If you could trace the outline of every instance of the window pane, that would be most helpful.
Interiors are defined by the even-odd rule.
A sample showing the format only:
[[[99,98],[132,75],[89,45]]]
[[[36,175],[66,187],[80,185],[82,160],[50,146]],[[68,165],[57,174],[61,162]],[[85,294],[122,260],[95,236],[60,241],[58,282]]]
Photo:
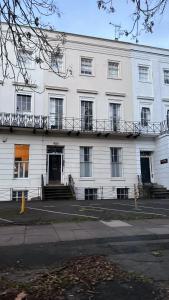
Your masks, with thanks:
[[[29,145],[15,145],[15,156],[14,173],[14,177],[17,178],[26,178],[28,177],[29,159]]]
[[[121,105],[120,104],[112,103],[110,105],[110,112],[111,128],[112,130],[116,131],[120,129],[120,109]]]
[[[91,177],[92,175],[92,148],[88,147],[80,147],[80,177]]]
[[[56,68],[60,73],[62,71],[63,63],[63,55],[61,55],[51,54],[51,64],[52,68]]]
[[[32,53],[27,51],[22,51],[22,50],[18,52],[18,54],[17,65],[21,65],[23,67],[31,68],[32,66]]]
[[[148,124],[150,121],[150,108],[144,107],[142,107],[141,112],[141,125],[144,126],[148,126]]]
[[[119,76],[119,63],[117,62],[108,62],[108,73],[109,77],[116,78],[120,77]]]
[[[88,58],[81,58],[81,74],[92,75],[92,59]]]
[[[122,161],[121,152],[121,148],[112,148],[111,150],[111,154],[112,170],[112,177],[121,177],[122,175]]]
[[[149,67],[145,66],[139,66],[139,80],[144,81],[148,81],[149,79]]]
[[[169,70],[164,70],[164,82],[165,84],[169,84]]]
[[[62,129],[63,115],[63,99],[61,98],[50,98],[50,123],[52,127],[58,129]]]
[[[82,125],[81,123],[82,127],[82,130],[92,130],[93,128],[93,102],[89,101],[81,101],[81,111]]]
[[[86,188],[85,191],[85,200],[97,200],[97,189],[95,188]]]
[[[167,111],[166,119],[167,117],[167,125],[169,128],[169,108]]]
[[[31,97],[32,96],[28,95],[17,94],[17,112],[22,112],[20,113],[27,112],[31,112]]]
[[[117,199],[122,199],[120,200],[127,199],[128,199],[128,190],[130,189],[126,188],[117,188]]]

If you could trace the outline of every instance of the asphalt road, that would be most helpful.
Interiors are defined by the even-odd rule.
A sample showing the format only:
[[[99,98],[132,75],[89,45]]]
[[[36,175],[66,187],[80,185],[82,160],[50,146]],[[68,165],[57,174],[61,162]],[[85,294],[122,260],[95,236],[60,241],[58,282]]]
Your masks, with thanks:
[[[85,201],[31,201],[27,203],[27,211],[24,215],[20,215],[20,203],[16,202],[1,202],[0,209],[0,225],[8,224],[8,225],[13,223],[18,224],[41,224],[51,222],[62,222],[90,220],[113,220],[117,219],[124,220],[140,219],[153,218],[169,218],[169,199],[162,199],[158,200],[139,200],[136,208],[133,200],[117,200]]]

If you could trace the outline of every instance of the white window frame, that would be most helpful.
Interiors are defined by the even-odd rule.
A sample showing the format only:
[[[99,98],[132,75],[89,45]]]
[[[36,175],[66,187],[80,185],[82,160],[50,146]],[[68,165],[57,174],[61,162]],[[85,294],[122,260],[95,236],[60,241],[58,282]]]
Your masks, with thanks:
[[[19,53],[17,54],[21,56],[19,57],[22,57],[22,55],[26,57],[26,54],[31,57],[33,58],[27,61],[29,62],[25,62],[25,63],[21,61],[21,65],[24,66],[26,67],[24,68],[31,70],[32,68],[33,70],[35,65],[34,63],[33,52],[29,51],[30,50],[25,50],[25,53],[21,48],[18,52],[20,52],[20,55]],[[19,67],[18,57],[16,63],[17,67]]]
[[[93,57],[81,56],[80,59],[80,75],[83,76],[87,76],[91,77],[94,76],[94,58]],[[91,60],[91,74],[88,74],[82,73],[82,59]]]
[[[52,59],[52,55],[54,55],[54,53],[51,53],[51,59],[50,57],[51,62],[50,60],[51,67],[53,70],[59,73],[63,73],[65,68],[65,57],[64,53],[61,52],[58,56],[57,58],[56,56],[56,61],[58,58],[58,62],[59,62],[57,66],[57,64],[53,64]],[[60,65],[60,61],[62,62]],[[61,57],[61,61],[60,59]]]
[[[145,105],[146,106],[142,106],[141,111],[140,120],[141,118],[141,126],[143,127],[147,127],[151,121],[151,111],[150,107],[149,107]],[[149,110],[149,119],[145,120],[147,119],[142,119],[142,113],[143,109],[145,109]],[[146,124],[147,122],[147,126]]]
[[[59,98],[58,99],[62,98],[63,100],[63,113],[62,117],[65,118],[66,116],[66,115],[67,99],[65,94],[64,93],[60,93],[58,94],[53,92],[49,92],[51,93],[48,93],[48,107],[47,112],[48,110],[48,116],[50,116],[50,98],[57,98],[55,99]]]
[[[107,65],[107,74],[108,78],[113,79],[117,80],[115,79],[121,79],[121,62],[119,61],[112,60],[108,60]],[[117,76],[114,76],[110,74],[109,69],[109,63],[117,63],[118,65],[118,72]]]
[[[122,147],[118,147],[116,146],[114,147],[110,147],[110,152],[111,168],[111,177],[112,179],[116,179],[119,178],[119,179],[123,177],[123,151]],[[121,175],[120,173],[120,176],[113,176],[113,171],[112,173],[113,168],[112,155],[112,149],[118,149],[120,153],[120,154],[119,158],[120,156],[119,162],[116,163],[120,166]]]
[[[108,115],[109,113],[110,128],[112,130],[116,130],[120,129],[120,126],[122,118],[122,104],[119,100],[119,102],[115,101],[117,102],[113,101],[114,102],[110,101],[109,104],[109,109],[108,107],[109,111]],[[113,119],[112,118],[112,114],[111,109],[110,109],[112,105],[115,105],[113,104],[119,105],[119,120],[117,121],[117,125],[115,124]]]
[[[84,198],[86,201],[89,200],[89,201],[92,200],[90,201],[97,200],[98,200],[98,189],[96,188],[90,187],[88,187],[84,189]],[[93,190],[93,192],[92,193],[88,193],[88,195],[87,195],[86,194],[87,189],[89,192],[89,190]],[[85,197],[88,196],[88,198],[90,198],[90,196],[93,196],[94,199],[85,199],[87,198]]]
[[[64,112],[64,99],[65,98],[61,97],[50,96],[49,99],[49,116],[50,126],[56,126],[56,129],[65,129],[63,128],[64,124],[64,116],[63,118]],[[51,112],[51,99],[60,100],[62,100],[62,115],[61,118],[58,114],[58,116],[55,116],[57,115],[52,113]],[[53,114],[53,118],[52,119],[52,114]]]
[[[169,72],[169,68],[164,68],[163,71],[163,82],[165,85],[169,85]],[[167,71],[168,73],[168,82],[165,82],[165,71]]]
[[[145,99],[146,100],[141,100],[140,103],[140,108],[139,115],[140,125],[141,123],[141,115],[142,107],[146,107],[150,109],[150,123],[153,122],[154,117],[153,116],[153,104],[154,100],[153,99],[149,101]],[[145,127],[144,125],[143,129]]]
[[[93,178],[93,147],[89,146],[80,146],[79,149],[79,154],[80,158],[79,156],[80,162],[80,178],[89,179]],[[84,164],[85,162],[84,158],[83,156],[83,161],[81,161],[81,151],[82,147],[83,149],[85,148],[89,148],[91,151],[91,157],[88,158],[90,158],[89,163],[90,165],[91,163],[91,176],[81,176],[81,164]]]
[[[33,95],[32,94],[28,92],[29,93],[26,92],[22,93],[24,92],[19,92],[19,90],[16,94],[16,109],[15,110],[17,114],[28,114],[26,115],[31,114],[32,114],[33,108]],[[23,110],[21,111],[17,110],[17,107],[18,95],[20,95],[24,97],[25,96],[29,96],[31,99],[31,110],[30,111],[26,111],[25,109],[25,111]]]
[[[13,171],[13,178],[14,180],[27,179],[25,180],[29,179],[29,173],[30,169],[29,171],[30,163],[30,144],[14,144],[14,156]],[[19,161],[15,160],[15,147],[16,145],[25,146],[23,145],[28,145],[29,147],[29,160],[27,161]],[[18,174],[20,174],[20,168],[22,164],[23,166],[23,174],[25,174],[25,167],[27,163],[28,165],[28,175],[27,177],[23,176],[24,177],[16,176],[15,177],[16,172],[15,174],[15,164],[17,163],[19,167],[18,169],[18,171],[19,169]]]
[[[24,192],[25,200],[28,201],[29,197],[29,193],[28,189],[12,189],[12,199],[10,200],[14,201],[17,201],[15,202],[21,201],[22,197],[22,193]],[[14,191],[16,193],[16,197],[15,200],[13,199],[13,195]],[[21,193],[21,197],[18,196],[19,193]]]
[[[139,64],[138,67],[138,78],[140,82],[150,82],[151,81],[150,74],[150,65]],[[148,69],[147,78],[146,79],[142,78],[140,78],[140,70],[141,66],[143,68],[147,68]]]
[[[86,96],[80,96],[79,99],[79,118],[82,119],[81,108],[81,102],[84,101],[88,101],[93,102],[93,108],[92,106],[93,112],[93,120],[97,119],[96,118],[96,108],[95,99],[94,97]]]

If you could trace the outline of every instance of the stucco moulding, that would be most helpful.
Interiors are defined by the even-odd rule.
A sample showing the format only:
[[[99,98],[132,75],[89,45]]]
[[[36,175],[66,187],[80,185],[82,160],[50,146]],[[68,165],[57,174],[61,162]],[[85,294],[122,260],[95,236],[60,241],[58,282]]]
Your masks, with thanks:
[[[126,97],[126,94],[125,93],[121,93],[109,92],[104,93],[107,95],[105,96],[109,96],[120,97]]]
[[[77,88],[77,93],[81,93],[92,94],[98,94],[98,91],[92,90],[78,89]]]
[[[145,100],[154,101],[154,97],[146,96],[138,96],[137,99],[141,100]]]
[[[26,87],[35,88],[33,89],[37,88],[37,85],[35,84],[26,84],[22,82],[13,82],[14,87],[15,86],[22,87]]]
[[[68,88],[64,87],[48,86],[46,86],[44,87],[48,90],[62,91],[66,92],[66,91],[70,90]]]

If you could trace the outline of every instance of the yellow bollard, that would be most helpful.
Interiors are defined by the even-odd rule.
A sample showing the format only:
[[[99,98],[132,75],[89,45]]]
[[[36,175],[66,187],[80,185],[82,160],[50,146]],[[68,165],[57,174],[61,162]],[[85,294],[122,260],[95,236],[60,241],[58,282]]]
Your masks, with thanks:
[[[22,194],[21,207],[20,214],[23,214],[26,210],[26,205],[24,193],[23,191]]]

